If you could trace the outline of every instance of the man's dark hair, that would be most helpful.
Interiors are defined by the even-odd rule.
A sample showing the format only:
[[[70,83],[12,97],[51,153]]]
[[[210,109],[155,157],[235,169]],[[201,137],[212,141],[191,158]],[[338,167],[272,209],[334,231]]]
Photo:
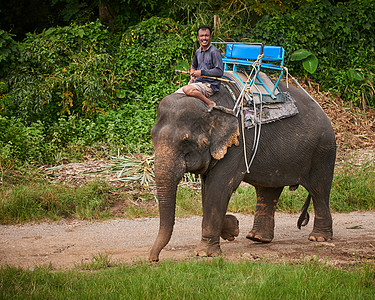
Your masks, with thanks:
[[[197,33],[197,37],[199,34],[199,30],[204,29],[202,30],[207,30],[207,28],[210,32],[210,35],[212,35],[212,30],[209,26],[205,25],[202,25],[198,28]]]

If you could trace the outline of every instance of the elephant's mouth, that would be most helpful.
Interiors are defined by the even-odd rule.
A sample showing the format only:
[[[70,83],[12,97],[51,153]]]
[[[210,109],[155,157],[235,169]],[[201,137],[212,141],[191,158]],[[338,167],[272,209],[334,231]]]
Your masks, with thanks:
[[[186,172],[189,172],[197,174],[202,174],[206,173],[209,168],[211,160],[209,150],[207,150],[203,153],[192,152],[185,154],[184,158],[185,162],[185,168]]]

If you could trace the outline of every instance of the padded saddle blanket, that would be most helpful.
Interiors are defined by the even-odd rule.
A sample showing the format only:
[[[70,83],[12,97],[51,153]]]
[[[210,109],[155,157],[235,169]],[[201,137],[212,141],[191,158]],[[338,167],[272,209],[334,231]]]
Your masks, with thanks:
[[[271,123],[279,120],[294,116],[298,113],[298,109],[293,98],[288,92],[277,91],[282,94],[284,99],[285,97],[285,101],[281,103],[274,103],[272,104],[268,103],[262,105],[262,110],[259,104],[256,104],[256,115],[254,112],[254,105],[244,106],[243,110],[244,120],[244,124],[245,128],[251,128],[255,126],[255,125]],[[228,85],[222,84],[227,88],[231,94],[235,103],[237,100],[234,93]]]
[[[298,109],[295,103],[295,101],[288,92],[285,92],[285,102],[281,103],[269,104],[264,104],[261,109],[259,105],[256,105],[256,112],[254,112],[254,107],[250,107],[246,106],[243,109],[244,124],[245,128],[251,128],[256,125],[269,123],[286,118],[294,116],[298,113]]]

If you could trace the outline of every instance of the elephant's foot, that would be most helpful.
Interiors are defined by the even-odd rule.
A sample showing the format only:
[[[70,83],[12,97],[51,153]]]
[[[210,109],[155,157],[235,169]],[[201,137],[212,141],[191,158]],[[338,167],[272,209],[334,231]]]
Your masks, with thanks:
[[[324,218],[322,217],[318,217],[316,213],[315,217],[313,229],[309,236],[309,240],[311,241],[322,242],[327,241],[332,239],[333,235],[332,224],[332,220],[330,214],[329,216]]]
[[[207,241],[203,240],[202,240],[198,246],[195,251],[197,256],[206,257],[213,257],[221,255],[222,253],[219,243],[209,244]]]
[[[274,235],[272,230],[272,232],[258,231],[253,229],[247,234],[246,238],[247,238],[254,241],[265,243],[270,243],[273,239]]]
[[[239,222],[235,216],[231,215],[225,215],[224,221],[221,233],[221,237],[225,240],[232,241],[239,235]]]
[[[332,232],[323,233],[321,232],[316,232],[314,231],[310,233],[309,238],[310,241],[318,242],[322,242],[330,240],[332,240]]]
[[[252,230],[247,234],[246,238],[250,239],[251,240],[264,243],[268,243],[272,241],[274,237],[274,219],[272,214],[266,215],[257,214],[255,215],[254,224]]]

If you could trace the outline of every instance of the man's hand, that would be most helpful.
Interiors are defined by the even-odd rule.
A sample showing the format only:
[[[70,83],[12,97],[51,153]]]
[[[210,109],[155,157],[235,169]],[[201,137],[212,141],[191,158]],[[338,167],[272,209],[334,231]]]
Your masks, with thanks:
[[[191,70],[190,75],[191,76],[195,78],[200,77],[201,77],[201,70]]]

